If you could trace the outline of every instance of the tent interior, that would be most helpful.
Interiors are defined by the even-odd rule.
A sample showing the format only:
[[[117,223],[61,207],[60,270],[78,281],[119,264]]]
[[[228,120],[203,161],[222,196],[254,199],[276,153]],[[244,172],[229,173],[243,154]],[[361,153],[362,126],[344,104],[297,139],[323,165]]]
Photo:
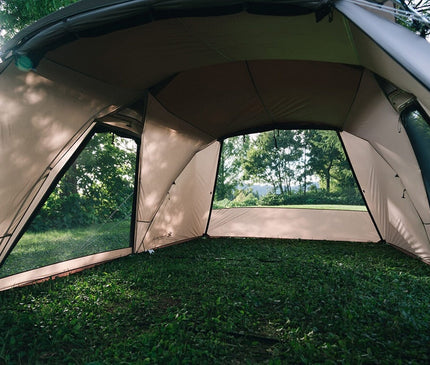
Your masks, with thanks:
[[[327,1],[126,1],[122,0],[98,1],[84,0],[43,19],[24,30],[3,47],[0,69],[0,164],[0,262],[4,263],[55,186],[95,133],[111,131],[136,141],[136,177],[133,189],[130,245],[90,254],[1,278],[0,290],[120,257],[204,236],[297,238],[308,239],[386,242],[430,264],[430,222],[428,156],[430,127],[427,113],[430,109],[429,44],[375,9],[369,10],[349,0]],[[267,207],[212,209],[218,165],[224,139],[247,133],[277,129],[313,129],[332,129],[338,133],[366,205],[366,211],[291,209]]]

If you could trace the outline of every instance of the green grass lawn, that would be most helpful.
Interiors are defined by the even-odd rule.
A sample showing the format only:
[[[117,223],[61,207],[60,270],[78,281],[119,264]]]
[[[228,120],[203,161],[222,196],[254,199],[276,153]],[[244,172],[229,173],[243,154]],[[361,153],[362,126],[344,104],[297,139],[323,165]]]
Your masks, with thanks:
[[[72,229],[58,230],[37,233],[29,232],[25,233],[0,269],[0,278],[31,269],[100,252],[122,248],[130,246],[130,221],[126,220],[119,222],[112,222],[85,227]]]
[[[430,364],[430,267],[399,252],[384,244],[245,239],[201,239],[156,251],[153,255],[143,254],[123,258],[71,276],[27,287],[0,292],[0,363],[11,364],[75,364],[188,363],[203,364],[259,363],[282,364],[313,363],[378,364]]]
[[[318,204],[314,204],[310,205],[284,205],[280,207],[289,208],[309,209],[313,209],[334,210],[339,210],[358,211],[367,211],[367,210],[366,206],[362,205],[340,205]]]
[[[264,206],[260,205],[256,206],[247,206],[253,208],[253,207],[266,208],[288,208],[309,209],[313,209],[332,210],[336,210],[359,211],[367,211],[366,205],[346,205],[324,204],[307,204],[305,205],[286,205],[268,206]],[[214,209],[225,209],[222,207],[214,206]],[[233,207],[228,209],[234,209]]]

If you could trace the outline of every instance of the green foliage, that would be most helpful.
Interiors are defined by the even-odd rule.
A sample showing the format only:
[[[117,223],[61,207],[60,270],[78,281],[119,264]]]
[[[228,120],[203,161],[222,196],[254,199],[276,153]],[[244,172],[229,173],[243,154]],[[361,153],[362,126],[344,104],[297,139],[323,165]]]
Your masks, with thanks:
[[[421,262],[410,258],[384,244],[241,239],[198,240],[156,251],[153,255],[136,255],[118,260],[81,273],[28,287],[19,288],[0,293],[0,362],[9,364],[30,363],[56,364],[60,363],[95,364],[173,363],[245,363],[294,364],[302,363],[393,364],[424,364],[429,362],[430,322],[429,303],[430,268]]]
[[[217,186],[215,197],[214,209],[245,206],[261,206],[327,204],[354,205],[363,205],[362,196],[357,188],[356,183],[336,132],[324,130],[283,130],[261,133],[248,138],[245,145],[239,144],[243,137],[234,137],[226,140],[221,161],[229,161],[229,165],[224,163],[218,175]],[[249,188],[243,187],[252,183],[261,184],[272,187],[271,191],[265,195],[259,196]],[[318,176],[320,185],[325,187],[317,189],[315,185],[308,183],[312,176],[313,181]],[[227,183],[229,187],[229,193],[225,194]],[[226,176],[233,176],[226,182]]]
[[[17,32],[26,26],[43,17],[61,8],[71,4],[79,0],[0,0],[0,46],[3,41],[12,38]]]
[[[241,143],[243,137],[235,137],[226,139],[221,160],[221,166],[218,174],[214,208],[220,208],[243,206],[272,205],[309,204],[333,204],[352,205],[363,204],[362,198],[336,132],[325,130],[279,130],[247,136],[246,143]],[[272,187],[270,192],[265,196],[253,196],[250,191],[244,191],[245,187],[253,184],[261,184]],[[318,179],[320,187],[318,190],[314,184],[309,183]]]
[[[292,184],[295,180],[295,166],[299,161],[302,155],[302,144],[301,135],[300,131],[283,130],[270,133],[259,133],[255,141],[249,146],[246,154],[246,158],[243,162],[243,168],[245,173],[244,178],[261,183],[268,183],[273,186],[274,191],[279,191],[279,194],[290,193]]]
[[[134,180],[136,160],[136,144],[127,139],[117,137],[109,133],[96,133],[88,144],[60,181],[31,225],[29,230],[34,232],[45,231],[51,229],[69,228],[114,220],[120,220],[131,217],[134,187]]]
[[[253,192],[239,191],[237,195],[234,199],[224,199],[220,201],[215,200],[212,208],[217,209],[251,206],[289,206],[293,205],[297,206],[304,205],[324,205],[343,206],[345,210],[349,206],[361,206],[365,208],[362,198],[357,189],[345,194],[345,191],[328,193],[324,190],[320,191],[314,190],[309,191],[306,195],[300,192],[294,192],[289,195],[282,195],[271,192],[258,198]]]
[[[336,178],[340,174],[341,178],[345,175],[344,170],[349,167],[345,163],[346,160],[343,149],[340,143],[338,136],[332,131],[321,130],[323,131],[309,130],[307,133],[307,139],[310,149],[310,154],[308,163],[312,171],[320,177],[321,181],[325,181],[325,189],[328,194],[331,190],[331,182],[332,178]]]
[[[397,15],[395,18],[396,22],[408,28],[414,32],[422,37],[427,38],[430,34],[430,27],[426,23],[418,21],[412,18],[399,16]],[[428,19],[430,18],[430,0],[405,0],[404,3],[408,6],[416,11],[420,14]]]
[[[256,194],[250,191],[243,190],[239,190],[233,200],[227,199],[219,200],[215,200],[213,205],[213,209],[218,209],[235,207],[256,206],[261,204]]]
[[[327,193],[326,191],[311,191],[305,195],[297,193],[298,194],[292,194],[288,196],[270,193],[262,197],[259,201],[259,205],[266,206],[289,205],[323,204],[342,205],[364,205],[361,195],[357,192],[354,194],[344,194],[335,192],[331,193]]]
[[[218,177],[217,188],[215,194],[215,200],[233,199],[237,189],[237,186],[240,182],[243,173],[241,167],[250,143],[249,135],[240,137],[227,139],[223,142],[221,158],[220,158],[218,170]]]

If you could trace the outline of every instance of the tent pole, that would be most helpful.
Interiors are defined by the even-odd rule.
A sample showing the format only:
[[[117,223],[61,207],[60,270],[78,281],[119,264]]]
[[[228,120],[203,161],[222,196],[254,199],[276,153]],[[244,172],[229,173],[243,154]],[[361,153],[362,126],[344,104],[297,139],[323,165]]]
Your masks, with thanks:
[[[213,186],[212,192],[212,196],[209,213],[206,227],[203,236],[208,236],[207,232],[208,232],[210,222],[212,213],[213,205],[215,197],[215,192],[219,170],[222,153],[224,141],[224,139],[219,140],[219,144],[220,143],[218,159],[216,173]]]
[[[130,245],[132,248],[132,252],[135,253],[136,226],[137,214],[137,203],[138,199],[137,197],[139,189],[140,164],[140,160],[141,140],[137,144],[136,160],[135,171],[134,182],[134,186],[133,203],[131,219],[130,234]]]

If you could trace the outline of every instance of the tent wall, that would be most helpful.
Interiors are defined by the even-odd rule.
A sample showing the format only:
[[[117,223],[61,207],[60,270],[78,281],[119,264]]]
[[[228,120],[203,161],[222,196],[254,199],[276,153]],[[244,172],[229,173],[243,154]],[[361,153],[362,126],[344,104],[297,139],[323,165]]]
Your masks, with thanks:
[[[191,160],[179,175],[171,184],[160,207],[152,220],[148,229],[144,237],[141,241],[137,241],[138,247],[138,251],[146,250],[167,245],[171,243],[179,242],[202,236],[205,232],[209,217],[217,166],[220,147],[220,142],[214,142],[204,149],[196,153]],[[176,147],[172,146],[174,151]]]
[[[370,72],[366,72],[363,77],[359,91],[341,135],[345,145],[370,210],[383,237],[386,241],[418,256],[426,261],[430,261],[430,245],[424,224],[429,224],[430,214],[430,209],[425,189],[418,163],[408,137],[399,119],[399,115],[390,104],[373,76]]]
[[[381,234],[387,242],[396,246],[419,257],[425,262],[430,263],[430,245],[426,230],[404,185],[402,180],[382,156],[374,149],[370,143],[343,131],[342,136],[345,145],[348,149],[351,161],[366,198],[367,203],[372,213]]]
[[[165,110],[153,96],[149,94],[145,122],[142,136],[139,175],[139,193],[137,207],[136,242],[135,251],[152,248],[154,237],[153,233],[146,238],[148,229],[152,226],[157,215],[160,220],[160,214],[170,208],[165,208],[166,200],[172,192],[172,187],[178,188],[177,181],[179,176],[183,174],[197,152],[213,141],[211,137]],[[188,199],[197,199],[197,196],[192,198],[188,195]],[[212,189],[213,183],[209,188]]]
[[[210,236],[278,238],[327,240],[375,242],[379,241],[379,236],[373,224],[368,212],[355,211],[302,209],[250,207],[246,208],[236,208],[213,210],[208,232]]]
[[[430,223],[430,208],[427,199],[423,199],[426,195],[420,169],[408,137],[401,123],[399,115],[390,104],[371,73],[367,72],[363,77],[362,83],[354,104],[344,126],[344,130],[369,142],[376,151],[397,174],[407,190],[408,194],[421,218],[424,223]]]
[[[64,275],[84,269],[92,267],[96,264],[112,260],[132,254],[132,247],[117,250],[99,253],[87,256],[65,261],[50,265],[2,278],[0,278],[0,291],[34,282],[48,278],[53,278]]]
[[[383,237],[387,241],[428,261],[430,257],[430,243],[424,226],[430,222],[430,209],[425,189],[418,163],[408,137],[399,119],[399,115],[391,105],[380,88],[375,78],[370,72],[366,72],[363,76],[360,88],[341,135],[347,150],[369,208]]]
[[[33,72],[24,73],[12,65],[1,74],[0,83],[0,104],[2,111],[0,118],[0,199],[1,203],[0,216],[0,262],[2,261],[32,214],[58,174],[89,131],[94,119],[115,109],[114,102],[123,102],[123,98],[118,98],[117,92],[109,92],[106,86],[78,75],[74,78],[80,88],[76,88],[43,77]]]

